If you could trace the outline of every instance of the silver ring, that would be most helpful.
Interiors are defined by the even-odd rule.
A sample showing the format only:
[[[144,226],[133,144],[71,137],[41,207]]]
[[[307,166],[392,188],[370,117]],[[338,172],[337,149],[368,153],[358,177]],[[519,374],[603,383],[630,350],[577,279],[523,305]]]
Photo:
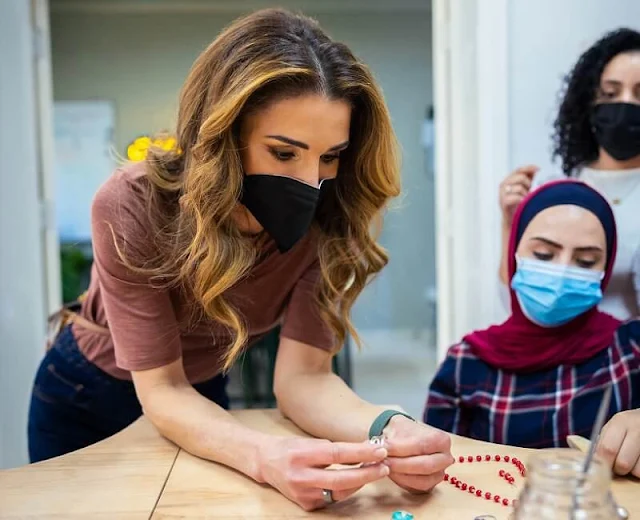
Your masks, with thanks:
[[[370,438],[369,443],[375,445],[384,446],[385,442],[385,438],[383,434],[379,436],[374,436]]]
[[[329,505],[335,503],[335,499],[333,497],[332,491],[328,489],[322,489],[322,494],[325,504]]]

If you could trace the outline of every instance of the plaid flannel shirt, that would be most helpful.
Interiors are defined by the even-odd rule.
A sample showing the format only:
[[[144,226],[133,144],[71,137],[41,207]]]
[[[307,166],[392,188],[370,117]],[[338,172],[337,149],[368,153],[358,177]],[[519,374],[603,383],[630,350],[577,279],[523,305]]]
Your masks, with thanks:
[[[563,365],[546,370],[530,373],[514,373],[492,367],[474,355],[469,346],[463,342],[451,347],[430,386],[423,419],[430,425],[455,434],[499,444],[506,444],[532,448],[565,447],[567,435],[574,434],[589,437],[606,385],[613,383],[613,392],[608,417],[625,410],[638,408],[640,401],[640,320],[633,320],[624,324],[617,330],[611,346],[579,365]]]

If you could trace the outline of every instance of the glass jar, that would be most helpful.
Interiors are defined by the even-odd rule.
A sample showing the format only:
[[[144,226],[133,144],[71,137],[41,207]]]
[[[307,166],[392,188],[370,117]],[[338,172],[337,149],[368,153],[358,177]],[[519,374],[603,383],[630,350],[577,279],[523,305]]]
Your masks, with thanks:
[[[513,518],[517,520],[565,520],[569,519],[582,520],[609,520],[618,518],[618,512],[610,491],[611,475],[610,469],[595,457],[586,478],[582,482],[582,471],[585,455],[576,450],[564,449],[552,449],[532,456],[527,466],[527,481],[515,508]]]

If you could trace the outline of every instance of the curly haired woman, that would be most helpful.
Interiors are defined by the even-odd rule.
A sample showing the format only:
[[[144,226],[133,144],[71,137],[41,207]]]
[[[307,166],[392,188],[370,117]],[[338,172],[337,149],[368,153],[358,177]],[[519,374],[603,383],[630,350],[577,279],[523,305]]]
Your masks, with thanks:
[[[611,279],[600,308],[604,311],[622,320],[640,315],[640,178],[640,32],[623,28],[608,33],[582,55],[565,81],[564,94],[554,126],[554,157],[560,158],[564,175],[581,179],[600,191],[612,205],[618,225],[619,237],[618,254]],[[508,236],[515,210],[528,192],[550,178],[532,165],[518,168],[501,183],[499,196],[503,217],[500,279],[505,288],[508,284],[507,265]]]
[[[362,401],[331,370],[331,360],[351,327],[349,311],[367,282],[387,264],[387,257],[370,232],[389,200],[400,192],[396,141],[383,97],[368,68],[344,45],[330,40],[313,20],[281,10],[265,10],[238,20],[227,29],[196,59],[180,97],[176,151],[155,150],[144,162],[122,167],[97,191],[92,210],[94,261],[91,285],[78,320],[59,334],[37,373],[30,412],[29,442],[32,461],[41,460],[75,450],[115,433],[144,413],[163,435],[197,456],[227,465],[260,482],[269,484],[308,511],[345,498],[364,485],[387,476],[405,489],[426,492],[442,480],[444,469],[452,462],[448,435],[395,412]],[[245,348],[280,323],[282,328],[274,381],[279,407],[295,424],[318,439],[283,437],[255,431],[241,424],[226,411],[225,373]],[[389,442],[383,447],[367,441],[368,436],[384,434]],[[334,463],[363,464],[340,471],[325,469]]]

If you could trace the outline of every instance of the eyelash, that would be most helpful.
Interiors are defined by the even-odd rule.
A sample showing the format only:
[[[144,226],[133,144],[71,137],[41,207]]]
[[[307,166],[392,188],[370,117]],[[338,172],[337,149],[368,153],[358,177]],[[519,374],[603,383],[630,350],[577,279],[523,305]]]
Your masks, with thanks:
[[[580,267],[590,269],[588,268],[592,268],[596,263],[595,261],[579,260],[576,261],[576,262]]]
[[[547,253],[533,252],[534,256],[541,261],[551,261],[554,255],[551,253]],[[576,264],[581,267],[588,269],[593,267],[596,263],[596,261],[590,260],[585,260],[577,259]]]
[[[537,259],[543,261],[549,261],[553,259],[553,254],[549,253],[545,253],[535,252],[533,253],[536,258]]]
[[[335,161],[339,160],[340,156],[339,154],[334,154],[336,155],[325,155],[321,157],[321,158],[325,164],[330,164],[334,162]]]
[[[295,152],[284,152],[273,149],[269,151],[278,161],[285,162],[289,161],[295,157]],[[321,157],[322,161],[326,164],[330,164],[336,161],[341,157],[338,153],[333,155],[324,155]]]

